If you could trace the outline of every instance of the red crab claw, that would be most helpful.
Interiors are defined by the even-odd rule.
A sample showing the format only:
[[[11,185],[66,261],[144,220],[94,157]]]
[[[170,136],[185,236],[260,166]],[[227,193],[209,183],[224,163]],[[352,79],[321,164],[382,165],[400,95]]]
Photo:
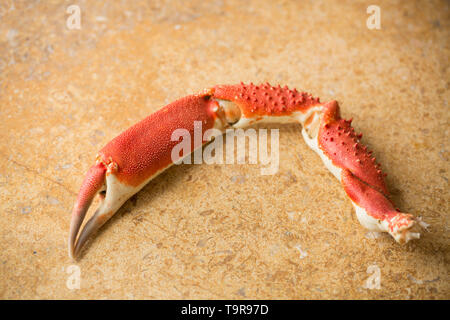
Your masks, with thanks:
[[[164,170],[173,164],[172,150],[178,142],[172,138],[172,134],[178,129],[184,130],[192,136],[194,130],[195,122],[202,124],[202,138],[207,130],[214,129],[223,130],[227,125],[225,114],[216,101],[206,91],[201,94],[184,97],[166,106],[125,131],[107,144],[99,153],[96,164],[89,170],[80,190],[72,215],[68,245],[70,257],[75,258],[80,252],[87,239],[99,228],[121,207],[124,202],[148,183],[152,179]],[[84,227],[76,241],[79,230],[90,204],[97,193],[101,194],[102,203]],[[183,158],[207,141],[202,140],[199,145],[192,140],[190,150],[185,154],[183,149],[178,156]]]

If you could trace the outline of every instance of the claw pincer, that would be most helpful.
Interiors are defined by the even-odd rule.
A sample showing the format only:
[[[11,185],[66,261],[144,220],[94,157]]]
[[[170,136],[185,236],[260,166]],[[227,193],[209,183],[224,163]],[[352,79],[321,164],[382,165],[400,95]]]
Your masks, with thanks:
[[[105,223],[122,205],[126,200],[137,192],[153,178],[170,166],[173,162],[171,158],[171,150],[178,142],[171,139],[172,132],[177,129],[182,128],[193,134],[195,121],[201,121],[203,131],[216,127],[222,127],[222,121],[214,110],[217,108],[217,103],[206,94],[187,96],[168,105],[128,129],[108,143],[105,147],[101,149],[97,157],[97,163],[89,170],[81,188],[72,213],[69,241],[69,253],[73,258],[77,255],[89,236]],[[105,195],[99,207],[81,232],[76,243],[76,238],[85,215],[94,196],[100,191]]]
[[[69,240],[69,253],[72,258],[76,257],[91,234],[99,228],[121,207],[123,203],[142,188],[152,179],[174,163],[172,151],[179,141],[173,140],[173,132],[178,129],[186,130],[193,136],[197,123],[201,123],[202,137],[207,130],[215,129],[222,133],[228,128],[243,128],[254,123],[267,122],[298,122],[303,126],[302,134],[306,142],[321,158],[326,166],[341,182],[347,194],[355,207],[358,218],[362,225],[372,230],[389,232],[398,242],[406,242],[420,235],[408,231],[415,224],[411,215],[401,213],[395,210],[388,193],[381,170],[375,160],[360,141],[361,135],[356,134],[348,121],[341,119],[337,102],[322,103],[317,99],[306,93],[278,86],[245,84],[216,86],[197,95],[193,95],[182,98],[166,106],[128,129],[107,144],[98,154],[96,164],[90,168],[83,182],[72,213]],[[78,235],[82,223],[88,209],[96,194],[100,194],[102,203]],[[180,154],[180,158],[188,156],[193,151],[210,141],[203,139],[199,145],[192,141],[190,151]]]

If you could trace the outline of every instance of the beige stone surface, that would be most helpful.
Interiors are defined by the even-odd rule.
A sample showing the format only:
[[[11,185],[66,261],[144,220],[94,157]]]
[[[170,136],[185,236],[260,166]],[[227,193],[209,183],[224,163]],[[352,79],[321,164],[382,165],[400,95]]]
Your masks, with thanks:
[[[248,298],[283,299],[343,298],[378,299],[449,299],[449,144],[450,14],[448,1],[376,1],[381,9],[381,30],[369,30],[366,25],[368,1],[15,1],[0,1],[0,240],[0,299],[55,298],[244,299]],[[260,176],[260,165],[186,165],[173,167],[154,180],[116,214],[88,245],[77,263],[68,258],[66,242],[72,205],[86,171],[94,161],[97,150],[123,130],[174,99],[214,85],[243,81],[278,83],[310,92],[324,101],[335,99],[341,103],[343,117],[353,117],[356,130],[364,133],[363,140],[374,152],[388,174],[387,183],[401,211],[414,213],[430,225],[420,240],[401,246],[388,236],[369,233],[358,223],[352,207],[340,185],[304,143],[298,125],[272,125],[259,128],[280,128],[280,169],[274,176]],[[66,8],[73,3],[81,8],[81,30],[68,30]],[[73,263],[81,269],[81,287],[72,291],[67,285]],[[373,269],[380,272],[380,289],[366,288]]]

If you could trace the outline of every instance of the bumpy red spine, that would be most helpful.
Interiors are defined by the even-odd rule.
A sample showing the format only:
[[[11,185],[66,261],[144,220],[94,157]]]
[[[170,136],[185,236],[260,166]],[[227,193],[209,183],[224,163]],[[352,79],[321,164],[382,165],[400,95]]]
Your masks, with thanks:
[[[299,92],[295,89],[291,91],[286,85],[283,89],[281,86],[272,86],[268,83],[260,85],[248,84],[241,83],[237,85],[220,85],[213,88],[215,98],[232,101],[239,104],[245,117],[265,116],[269,116],[273,115],[280,116],[293,114],[292,112],[305,110],[312,106],[320,104],[319,99],[313,97],[309,94],[305,92]]]
[[[341,119],[338,105],[336,101],[332,101],[324,105],[323,114],[318,136],[319,146],[332,161],[336,165],[341,168],[350,170],[356,177],[385,195],[389,195],[380,166],[370,151],[361,143],[360,139],[361,135],[357,135],[351,125],[351,120],[347,120]]]

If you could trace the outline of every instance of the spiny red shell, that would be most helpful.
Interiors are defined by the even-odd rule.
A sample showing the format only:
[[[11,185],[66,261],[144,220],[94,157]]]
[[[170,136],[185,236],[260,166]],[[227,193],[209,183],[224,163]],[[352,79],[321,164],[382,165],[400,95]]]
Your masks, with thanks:
[[[130,185],[136,186],[145,181],[154,174],[172,164],[171,151],[180,141],[171,141],[171,135],[177,129],[183,128],[188,130],[191,135],[191,150],[193,150],[194,144],[193,133],[194,135],[194,121],[202,121],[202,135],[208,129],[212,128],[216,117],[212,109],[213,101],[206,95],[193,95],[182,98],[162,108],[128,129],[109,142],[99,153],[103,161],[106,163],[112,159],[118,166],[118,171],[116,174],[119,180],[123,181]]]
[[[356,177],[348,170],[343,170],[341,177],[343,186],[346,192],[353,202],[364,208],[373,218],[380,220],[389,220],[400,213],[395,210],[393,205],[384,195],[367,185]]]
[[[388,191],[384,181],[383,175],[376,163],[374,158],[370,155],[365,146],[362,145],[350,124],[351,121],[347,121],[340,118],[339,107],[336,101],[332,101],[324,105],[323,117],[319,131],[319,146],[323,151],[332,161],[338,167],[350,170],[357,178],[386,195],[388,195]]]
[[[299,92],[295,89],[291,90],[286,86],[282,89],[278,84],[277,88],[267,83],[262,85],[244,84],[242,83],[237,85],[220,85],[213,88],[215,98],[233,101],[241,107],[243,112],[246,117],[262,116],[267,115],[278,115],[276,116],[288,115],[295,111],[300,111],[321,103],[318,98],[313,98],[310,94],[303,92]]]

